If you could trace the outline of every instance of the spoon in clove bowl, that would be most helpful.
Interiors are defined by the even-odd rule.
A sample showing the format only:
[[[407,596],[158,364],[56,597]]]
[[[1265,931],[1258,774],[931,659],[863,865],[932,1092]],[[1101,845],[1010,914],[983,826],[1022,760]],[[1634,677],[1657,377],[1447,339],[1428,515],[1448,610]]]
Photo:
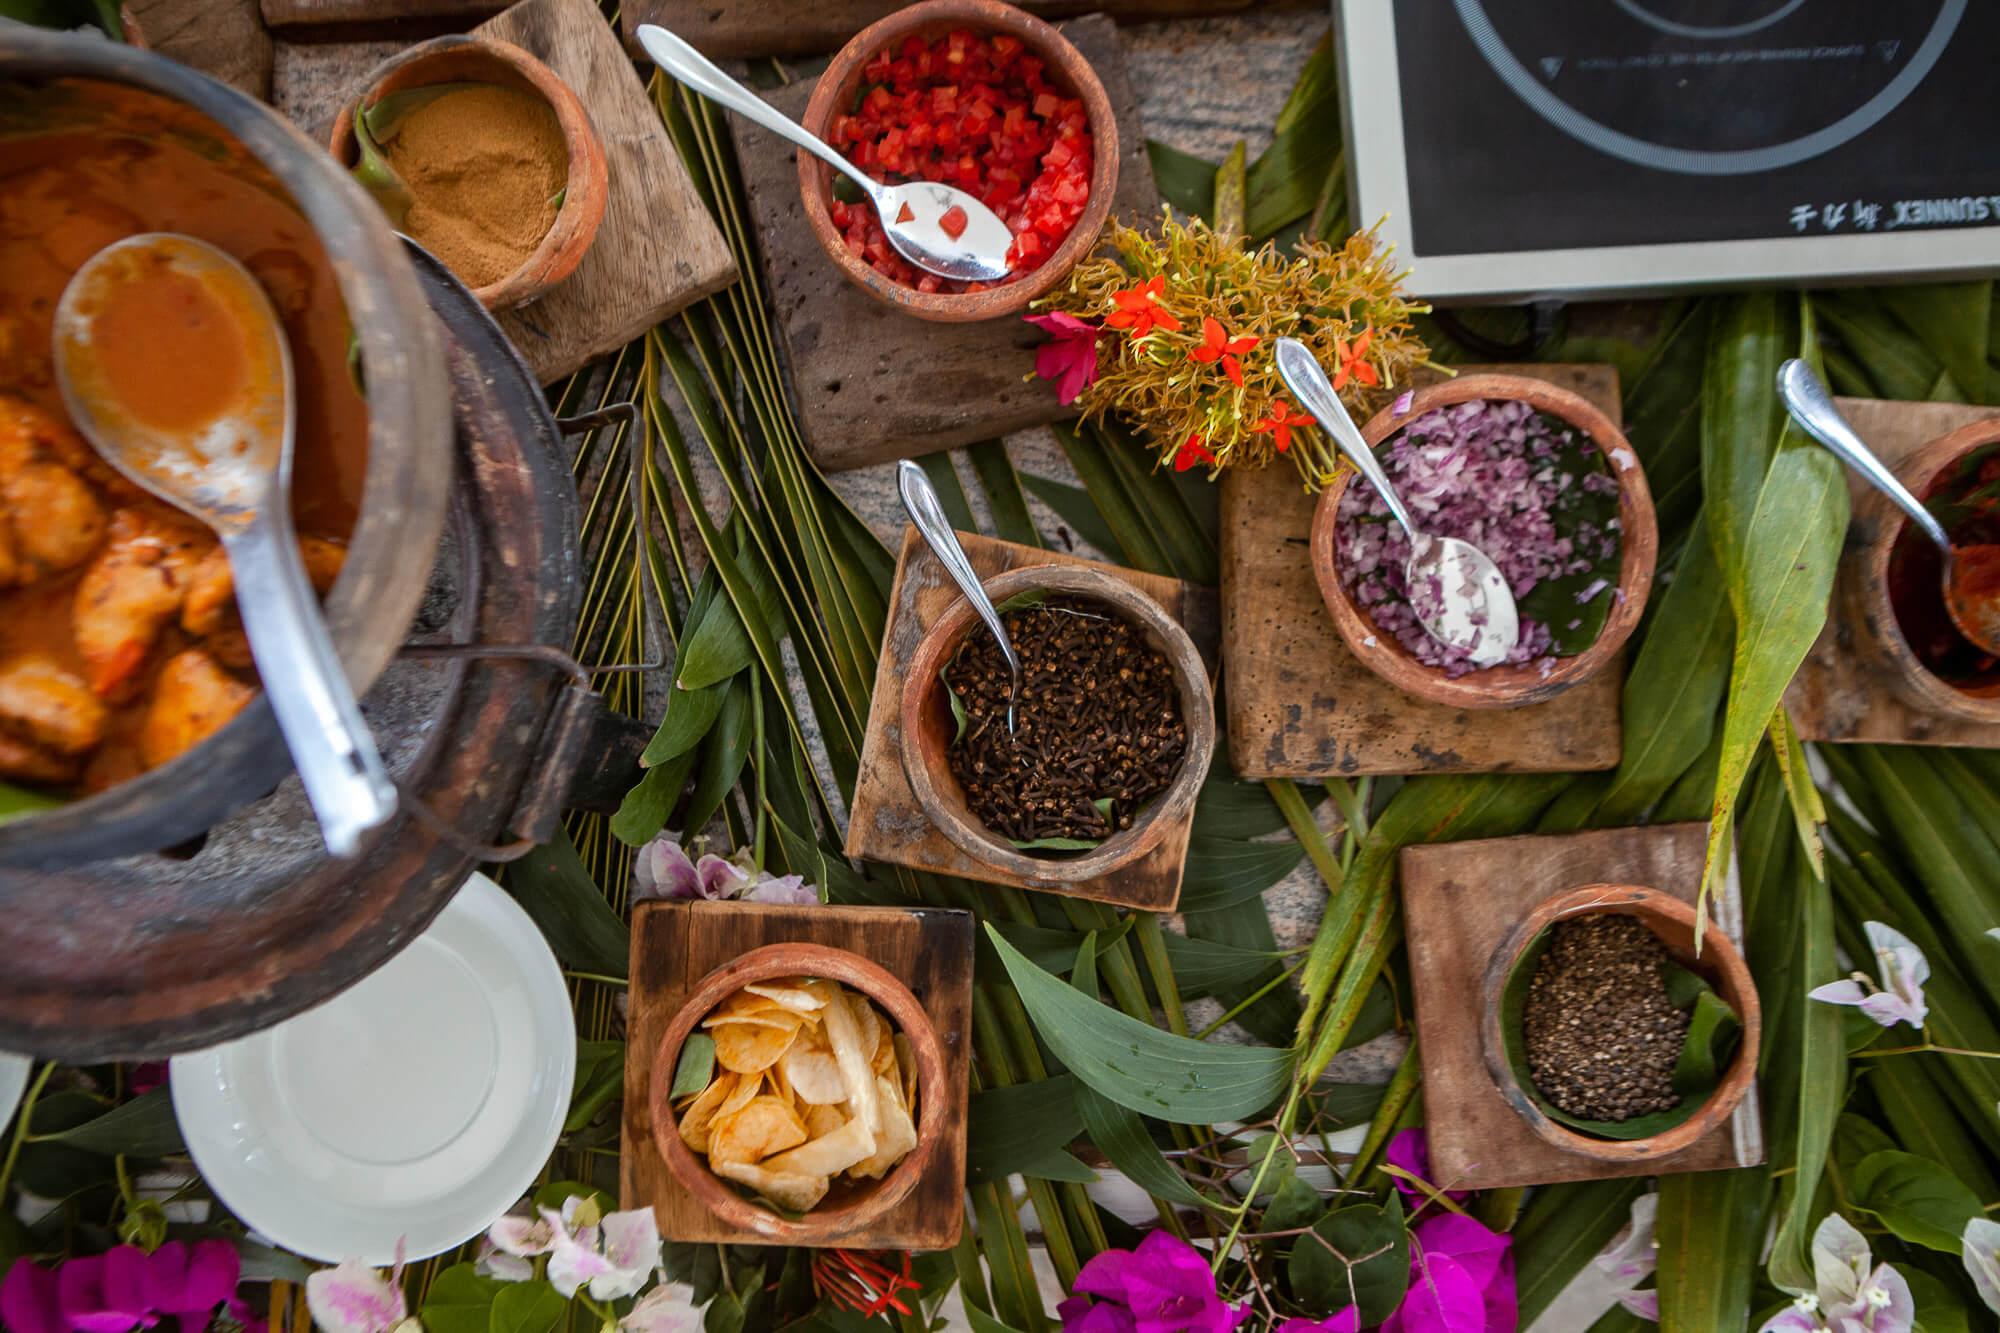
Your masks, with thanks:
[[[98,252],[74,274],[59,300],[54,321],[54,368],[71,421],[113,467],[130,481],[214,529],[226,552],[251,653],[329,850],[337,857],[353,854],[363,833],[389,819],[398,797],[364,722],[312,594],[292,528],[290,494],[295,409],[289,346],[270,300],[254,277],[231,257],[202,240],[169,233],[147,233],[124,239]]]
[[[1016,710],[1022,683],[1021,662],[1001,619],[956,536],[935,489],[921,467],[906,458],[898,463],[898,486],[906,511],[927,544],[996,640],[1011,673],[1008,719],[1009,734],[1016,732]]]
[[[1778,374],[1778,392],[1797,424],[1902,509],[1912,524],[1940,550],[1943,601],[1953,624],[1964,637],[1988,655],[2000,656],[2000,546],[1985,544],[1956,547],[1942,525],[1869,448],[1839,410],[1824,383],[1804,361],[1794,358],[1783,363]]]
[[[891,186],[876,182],[844,156],[721,70],[682,38],[655,24],[640,24],[634,35],[658,66],[685,85],[816,155],[846,176],[870,199],[889,242],[909,263],[936,276],[958,280],[994,282],[1010,274],[1006,255],[1014,238],[1006,223],[976,196],[952,186],[920,180]],[[956,232],[948,231],[942,220],[955,209],[963,214]]]
[[[1281,377],[1331,436],[1345,458],[1376,489],[1409,538],[1410,553],[1404,570],[1410,605],[1426,632],[1446,647],[1466,652],[1474,666],[1487,667],[1504,662],[1519,642],[1519,614],[1511,589],[1493,560],[1476,546],[1457,538],[1439,537],[1423,533],[1372,451],[1365,442],[1309,348],[1294,338],[1279,338],[1275,345],[1275,358]],[[1417,590],[1428,587],[1433,595],[1421,597]]]

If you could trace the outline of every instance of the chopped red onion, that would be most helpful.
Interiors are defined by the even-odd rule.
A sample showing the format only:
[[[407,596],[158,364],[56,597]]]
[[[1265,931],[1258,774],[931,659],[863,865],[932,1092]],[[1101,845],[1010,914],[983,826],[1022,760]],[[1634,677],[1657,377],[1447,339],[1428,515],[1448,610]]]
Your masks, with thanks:
[[[1382,463],[1424,532],[1463,539],[1485,551],[1495,562],[1518,602],[1544,579],[1582,574],[1619,553],[1619,535],[1584,521],[1571,536],[1559,535],[1553,519],[1558,500],[1573,484],[1592,496],[1616,492],[1617,481],[1605,471],[1559,472],[1554,458],[1566,440],[1563,431],[1522,400],[1476,400],[1428,412],[1393,437]],[[1444,592],[1435,576],[1428,587],[1411,590],[1404,581],[1409,541],[1375,490],[1357,479],[1346,487],[1339,502],[1336,529],[1343,584],[1380,630],[1389,634],[1419,661],[1455,677],[1474,669],[1466,651],[1447,648],[1423,630],[1415,601],[1431,606]],[[1538,662],[1544,677],[1554,667],[1554,639],[1548,624],[1524,618],[1509,663]],[[1574,599],[1581,606],[1602,593],[1610,581],[1598,577]],[[1576,431],[1576,442],[1586,454],[1595,452],[1594,441]]]

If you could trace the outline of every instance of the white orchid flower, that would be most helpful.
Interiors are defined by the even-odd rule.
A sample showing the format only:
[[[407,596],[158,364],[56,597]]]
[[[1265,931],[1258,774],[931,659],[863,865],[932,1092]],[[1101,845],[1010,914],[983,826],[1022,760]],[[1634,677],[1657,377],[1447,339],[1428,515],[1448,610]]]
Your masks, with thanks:
[[[564,1298],[571,1298],[587,1283],[591,1297],[601,1301],[610,1301],[633,1295],[642,1289],[662,1260],[662,1246],[652,1208],[598,1215],[596,1205],[579,1196],[570,1196],[560,1213],[545,1207],[539,1211],[552,1230],[546,1278]]]
[[[1885,1028],[1903,1021],[1921,1032],[1928,1012],[1922,988],[1929,975],[1929,963],[1919,948],[1904,935],[1880,922],[1864,922],[1864,929],[1878,961],[1881,980],[1879,989],[1863,973],[1815,988],[1808,997],[1827,1003],[1855,1006]]]
[[[409,1317],[402,1286],[404,1243],[399,1237],[393,1268],[386,1278],[378,1271],[351,1258],[334,1268],[316,1271],[308,1276],[305,1284],[308,1308],[313,1324],[326,1333],[409,1333],[413,1328],[420,1331],[417,1321]]]
[[[2000,1314],[2000,1224],[1986,1217],[1975,1217],[1968,1222],[1962,1237],[1962,1258],[1964,1266],[1981,1299],[1990,1310]]]

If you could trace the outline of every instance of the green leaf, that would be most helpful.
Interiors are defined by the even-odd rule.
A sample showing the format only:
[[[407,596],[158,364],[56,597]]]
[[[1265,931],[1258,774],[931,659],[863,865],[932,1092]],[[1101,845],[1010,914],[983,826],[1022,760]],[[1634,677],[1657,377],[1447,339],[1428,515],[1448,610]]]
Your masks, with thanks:
[[[350,172],[382,209],[393,228],[402,229],[413,200],[411,192],[383,155],[368,126],[366,115],[358,101],[352,121],[359,159]]]
[[[1342,157],[1341,111],[1337,64],[1329,32],[1323,37],[1306,62],[1278,118],[1271,143],[1247,171],[1247,234],[1260,241],[1291,222],[1310,214],[1330,173],[1337,171]]]
[[[1210,940],[1165,932],[1164,941],[1176,985],[1183,999],[1197,998],[1248,985],[1267,975],[1280,955],[1275,953],[1235,947]]]
[[[1272,1198],[1261,1217],[1258,1229],[1265,1232],[1286,1231],[1307,1226],[1324,1213],[1325,1205],[1318,1191],[1293,1174],[1286,1176],[1272,1193]],[[1283,1239],[1271,1241],[1287,1252],[1290,1247]]]
[[[630,947],[630,928],[611,909],[599,887],[582,864],[566,830],[559,827],[551,842],[506,867],[505,885],[543,933],[559,960],[572,969],[623,978],[628,974]]]
[[[432,1280],[420,1308],[421,1321],[427,1333],[489,1333],[496,1298],[505,1284],[498,1280],[477,1275],[471,1262],[448,1266]]]
[[[564,1319],[570,1303],[546,1282],[529,1281],[505,1284],[495,1295],[491,1306],[488,1333],[551,1333]]]
[[[1856,1167],[1848,1184],[1852,1205],[1873,1213],[1890,1231],[1905,1241],[1954,1255],[1960,1253],[1965,1223],[1984,1214],[1980,1200],[1941,1166],[1925,1158],[1901,1151],[1880,1151],[1867,1156]]]
[[[1207,219],[1213,211],[1216,168],[1213,163],[1158,141],[1148,140],[1147,147],[1150,162],[1161,197],[1180,212]]]
[[[1248,238],[1245,226],[1247,186],[1247,144],[1239,139],[1229,151],[1222,165],[1217,169],[1214,193],[1214,214],[1211,224],[1220,235]]]
[[[1528,1328],[1597,1254],[1601,1253],[1629,1220],[1631,1203],[1646,1189],[1643,1179],[1622,1179],[1549,1185],[1536,1190],[1513,1227],[1518,1308],[1521,1328]]]
[[[716,726],[706,742],[693,790],[688,797],[685,827],[691,830],[705,827],[736,784],[745,766],[755,739],[752,695],[755,685],[751,674],[738,675],[730,682]]]
[[[721,710],[726,688],[723,683],[718,682],[695,689],[674,688],[669,690],[666,708],[659,728],[641,758],[642,765],[651,768],[690,751],[709,732]]]
[[[1009,840],[1011,846],[1018,850],[1055,850],[1066,851],[1089,850],[1101,845],[1102,840],[1051,836],[1030,840]]]
[[[1876,298],[1927,347],[1962,390],[1976,399],[1983,397],[1990,346],[1993,284],[1990,280],[1875,288]]]
[[[1259,1047],[1215,1045],[1168,1033],[1087,998],[1030,961],[989,926],[991,941],[1044,1041],[1081,1082],[1122,1106],[1169,1120],[1193,1125],[1247,1119],[1270,1105],[1285,1090],[1293,1068],[1292,1052]]]
[[[1043,543],[1027,506],[1020,482],[1010,461],[1004,441],[990,440],[969,445],[966,451],[980,485],[986,496],[997,534],[1001,539],[1030,547],[1043,547]]]
[[[1073,1102],[1074,1080],[1066,1074],[1029,1083],[973,1091],[968,1100],[967,1159],[968,1179],[974,1184],[1002,1179],[1011,1174],[1028,1174],[1026,1167],[1045,1158],[1051,1145],[1061,1148],[1082,1133],[1082,1121]]]
[[[4,824],[14,819],[60,807],[64,802],[58,798],[0,781],[0,824]]]
[[[953,460],[954,455],[948,451],[937,451],[916,459],[937,492],[948,522],[955,531],[977,533],[978,527]]]
[[[1295,1296],[1312,1312],[1326,1314],[1355,1305],[1360,1325],[1366,1328],[1386,1320],[1400,1306],[1409,1281],[1410,1245],[1397,1196],[1392,1192],[1388,1209],[1362,1204],[1327,1213],[1293,1244],[1288,1273]]]
[[[688,785],[688,777],[699,754],[691,750],[676,755],[653,767],[645,769],[639,783],[627,792],[609,823],[610,832],[621,842],[632,847],[641,847],[661,834]]]
[[[709,1033],[696,1032],[689,1035],[683,1043],[670,1091],[670,1098],[675,1100],[701,1092],[712,1080],[714,1069],[715,1045],[713,1037]]]
[[[1112,563],[1125,565],[1130,562],[1089,492],[1081,488],[1027,473],[1020,473],[1020,480],[1025,489],[1043,502],[1079,538]],[[1059,528],[1057,538],[1066,537]]]
[[[593,1041],[579,1039],[576,1068],[571,1097],[571,1108],[564,1124],[564,1133],[574,1132],[589,1124],[603,1107],[623,1092],[625,1043],[615,1040]]]
[[[1659,1202],[1656,1226],[1660,1303],[1660,1333],[1721,1333],[1746,1327],[1753,1272],[1765,1229],[1770,1186],[1766,1168],[1662,1175],[1658,1183]]]
[[[38,1142],[63,1144],[105,1156],[123,1155],[141,1158],[158,1158],[186,1151],[167,1088],[158,1088],[113,1108],[103,1114],[57,1132],[38,1136]]]
[[[582,1182],[571,1180],[557,1180],[538,1187],[532,1195],[536,1206],[560,1210],[573,1197],[581,1198],[595,1203],[602,1214],[617,1209],[617,1201],[606,1191]]]
[[[1191,837],[1178,908],[1184,912],[1216,912],[1257,896],[1289,875],[1304,857],[1304,848],[1294,840],[1249,842],[1202,833],[1197,820],[1197,832]]]

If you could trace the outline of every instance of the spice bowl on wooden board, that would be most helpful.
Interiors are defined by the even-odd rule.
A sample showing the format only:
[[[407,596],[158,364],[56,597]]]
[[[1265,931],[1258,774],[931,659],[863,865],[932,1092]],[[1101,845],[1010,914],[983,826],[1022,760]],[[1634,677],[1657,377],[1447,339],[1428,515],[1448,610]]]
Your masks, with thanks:
[[[1634,885],[1593,883],[1554,894],[1536,905],[1494,949],[1482,982],[1480,1044],[1487,1070],[1502,1097],[1540,1139],[1564,1151],[1607,1162],[1645,1162],[1683,1151],[1731,1117],[1755,1081],[1762,1019],[1756,987],[1740,952],[1714,920],[1707,923],[1697,955],[1695,907],[1674,895]]]
[[[1475,535],[1514,583],[1513,562],[1541,560],[1562,607],[1540,624],[1550,649],[1530,659],[1470,670],[1430,664],[1411,650],[1432,653],[1435,643],[1395,620],[1386,625],[1364,605],[1367,581],[1390,563],[1379,552],[1353,558],[1356,504],[1375,502],[1353,470],[1345,471],[1321,492],[1311,528],[1310,555],[1314,576],[1340,636],[1358,660],[1387,682],[1418,698],[1464,709],[1509,709],[1546,702],[1602,671],[1612,662],[1642,617],[1659,548],[1655,512],[1642,466],[1622,431],[1589,400],[1545,381],[1514,375],[1473,374],[1424,388],[1372,417],[1361,433],[1371,448],[1396,439],[1394,447],[1424,450],[1427,479],[1442,488],[1468,452],[1457,448],[1477,427],[1457,417],[1475,403],[1522,417],[1513,430],[1569,439],[1580,452],[1577,503],[1588,504],[1593,494],[1610,518],[1601,529],[1579,527],[1577,537],[1555,538],[1553,524],[1523,527],[1518,549],[1501,549],[1487,531]],[[1572,503],[1564,475],[1546,475],[1557,463],[1541,458],[1496,458],[1487,461],[1495,470],[1512,467],[1507,484],[1542,487],[1559,512]],[[1585,545],[1599,546],[1615,531],[1617,568],[1564,575],[1556,551],[1582,553]],[[1581,650],[1567,653],[1561,637],[1590,625],[1603,616],[1595,634]],[[1415,504],[1419,524],[1455,497],[1447,490]],[[1384,619],[1409,603],[1379,589],[1372,590]],[[1410,499],[1413,493],[1394,460],[1384,463]],[[1534,602],[1521,604],[1523,635],[1530,634]],[[1450,430],[1460,433],[1451,445],[1421,444]],[[1492,496],[1495,487],[1487,483],[1465,493]],[[1412,424],[1432,429],[1429,437],[1408,434]],[[1589,495],[1580,489],[1598,477]]]
[[[674,1179],[714,1214],[753,1243],[812,1247],[838,1242],[876,1225],[903,1202],[924,1174],[951,1119],[943,1042],[924,1006],[907,986],[884,968],[850,951],[813,943],[787,942],[758,947],[711,971],[691,990],[660,1038],[648,1089],[653,1140]],[[862,1113],[851,1095],[838,1112],[825,1093],[812,1091],[812,1081],[852,1079],[856,1027],[851,1008],[836,1032],[833,1006],[859,996],[869,1005],[864,1021],[888,1024],[879,1039],[897,1044],[904,1067],[882,1077],[896,1079],[894,1096],[914,1105],[913,1141],[905,1137],[901,1156],[875,1178],[856,1179],[840,1173],[809,1202],[794,1197],[782,1213],[723,1178],[689,1142],[690,1134],[718,1153],[723,1115],[773,1122],[779,1137],[768,1126],[742,1125],[742,1131],[782,1145],[762,1187],[783,1195],[784,1155],[819,1142],[796,1112],[847,1118],[842,1135]],[[761,1081],[724,1114],[687,1089],[674,1096],[684,1050],[693,1036],[737,1025],[754,1038],[760,1016],[738,1024],[714,1023],[729,1007],[761,992],[775,996],[770,1011],[782,1015],[801,996],[804,982],[827,1006],[811,1015],[803,1031],[834,1033],[828,1053],[766,1063],[761,1071],[733,1075]],[[746,1067],[764,1062],[769,1050],[735,1062]],[[732,1063],[719,1046],[718,1040],[716,1071]],[[873,1078],[876,1071],[864,1062],[858,1078]]]
[[[339,108],[328,143],[334,158],[353,170],[365,158],[355,122],[358,107],[389,168],[407,187],[408,214],[400,228],[443,261],[490,311],[508,310],[531,302],[576,271],[605,215],[608,192],[606,157],[588,114],[573,90],[542,61],[512,43],[465,35],[448,35],[415,45],[374,71],[359,102]]]
[[[1213,700],[1204,662],[1186,630],[1147,595],[1101,570],[1086,566],[1050,565],[1011,570],[982,583],[1008,627],[1026,669],[1015,709],[1016,730],[1007,729],[1009,682],[990,635],[966,599],[960,598],[923,633],[903,679],[898,731],[902,763],[913,793],[932,823],[974,861],[1039,888],[1061,889],[1098,879],[1145,856],[1190,815],[1215,751]]]
[[[1108,93],[1089,63],[1055,27],[999,0],[923,0],[867,26],[838,52],[820,77],[801,123],[852,160],[864,145],[873,156],[894,138],[886,171],[900,179],[925,179],[918,160],[935,154],[942,183],[966,189],[1008,217],[1020,254],[1009,251],[1020,275],[977,290],[915,271],[881,240],[880,225],[865,201],[849,203],[836,195],[837,172],[809,153],[797,154],[799,183],[807,222],[829,258],[848,278],[885,304],[921,319],[962,323],[1017,315],[1056,286],[1091,249],[1109,218],[1118,181],[1119,135]],[[1002,110],[969,90],[961,101],[944,71],[962,58],[968,33],[973,45],[1007,66],[1007,74],[986,81],[1003,102],[1018,97],[1019,105]],[[1086,198],[1074,199],[1085,178],[1062,124],[1073,118],[1079,101],[1089,137]],[[897,117],[897,124],[874,136],[870,115]],[[911,83],[914,108],[892,96],[891,86]],[[1023,69],[1048,85],[1044,92],[1027,90]],[[943,67],[931,74],[932,50]],[[872,175],[881,162],[861,160]]]
[[[1956,630],[1943,602],[1940,553],[1885,495],[1870,487],[1854,499],[1850,534],[1837,585],[1837,608],[1853,628],[1855,650],[1903,703],[1930,714],[1975,723],[2000,724],[2000,667]],[[2000,507],[1969,495],[2000,476],[2000,418],[1965,425],[1925,444],[1895,468],[1898,478],[1938,516],[1957,547],[2000,541]]]

